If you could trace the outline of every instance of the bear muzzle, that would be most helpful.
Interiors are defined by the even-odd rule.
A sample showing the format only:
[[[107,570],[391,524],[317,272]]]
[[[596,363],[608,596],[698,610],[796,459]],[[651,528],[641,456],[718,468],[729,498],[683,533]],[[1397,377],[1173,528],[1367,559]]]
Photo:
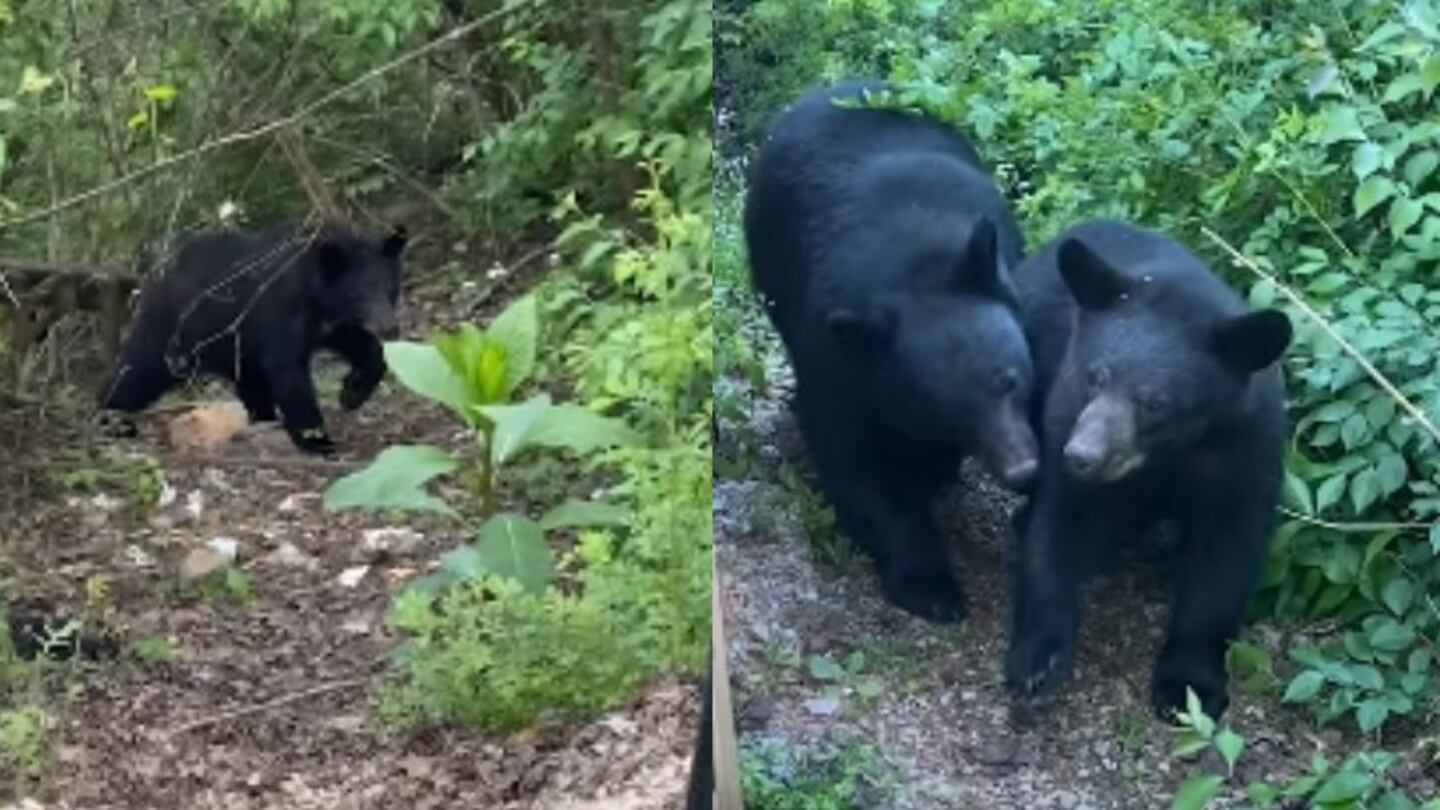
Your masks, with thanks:
[[[1066,468],[1077,479],[1102,483],[1111,483],[1121,480],[1143,465],[1146,457],[1136,444],[1136,421],[1133,403],[1125,397],[1107,393],[1099,396],[1089,402],[1079,415],[1063,451]]]

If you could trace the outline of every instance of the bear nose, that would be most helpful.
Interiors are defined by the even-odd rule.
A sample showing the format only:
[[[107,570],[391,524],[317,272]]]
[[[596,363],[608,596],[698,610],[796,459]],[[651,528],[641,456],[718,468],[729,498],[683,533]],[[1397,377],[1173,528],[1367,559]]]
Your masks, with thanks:
[[[1102,453],[1099,447],[1090,444],[1070,442],[1064,449],[1064,456],[1068,467],[1073,474],[1082,478],[1090,476],[1099,468],[1102,460]]]

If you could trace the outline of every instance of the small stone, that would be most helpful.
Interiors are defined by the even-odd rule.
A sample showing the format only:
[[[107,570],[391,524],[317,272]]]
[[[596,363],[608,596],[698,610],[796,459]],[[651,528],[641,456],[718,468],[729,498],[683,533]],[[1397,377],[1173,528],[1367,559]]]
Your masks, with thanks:
[[[197,581],[226,568],[231,564],[231,560],[213,549],[208,547],[202,547],[191,550],[182,560],[179,567],[179,576],[182,581],[187,583]]]
[[[387,527],[383,528],[365,530],[362,535],[362,548],[370,557],[389,555],[403,556],[414,552],[423,541],[424,535],[411,529],[400,527]]]
[[[362,565],[349,568],[344,571],[337,577],[337,581],[342,587],[351,588],[355,588],[370,570],[370,565]]]
[[[156,564],[154,557],[146,550],[139,546],[133,544],[126,547],[123,552],[125,557],[135,568],[146,569],[154,568]]]
[[[198,520],[204,509],[205,496],[202,490],[194,490],[188,494],[184,508],[185,514],[192,520]]]
[[[206,545],[218,554],[232,562],[237,559],[238,555],[239,543],[235,538],[222,536],[210,540]]]
[[[314,557],[303,552],[294,544],[288,541],[283,543],[265,558],[267,562],[278,566],[295,568],[314,569],[318,566],[318,562]]]
[[[839,708],[839,701],[836,697],[825,697],[809,699],[804,702],[805,709],[811,714],[817,716],[823,716],[827,717],[835,714]]]

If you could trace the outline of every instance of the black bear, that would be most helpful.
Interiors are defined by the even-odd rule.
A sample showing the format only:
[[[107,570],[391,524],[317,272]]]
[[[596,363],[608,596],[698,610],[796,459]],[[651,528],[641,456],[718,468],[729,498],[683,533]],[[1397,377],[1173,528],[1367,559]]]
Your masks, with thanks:
[[[701,702],[701,721],[691,759],[691,765],[686,794],[685,810],[712,810],[715,785],[713,714],[713,649],[711,655],[712,664],[702,687]]]
[[[1152,703],[1162,716],[1185,706],[1186,686],[1193,688],[1208,713],[1217,718],[1227,706],[1225,652],[1261,575],[1276,518],[1288,431],[1280,359],[1293,335],[1288,317],[1275,310],[1253,312],[1198,259],[1172,240],[1124,223],[1097,220],[1071,228],[1024,263],[1015,275],[1037,377],[1033,418],[1041,444],[1041,472],[1033,494],[1014,518],[1016,548],[1012,634],[1005,664],[1006,682],[1025,699],[1047,696],[1067,674],[1077,638],[1080,589],[1105,555],[1163,520],[1173,522],[1182,548],[1174,604],[1152,682]]]
[[[357,409],[374,392],[386,370],[380,338],[395,334],[401,258],[408,237],[400,228],[379,243],[338,225],[311,227],[284,225],[256,232],[201,234],[182,245],[169,269],[146,285],[112,376],[99,394],[102,408],[130,413],[141,411],[178,384],[200,374],[231,380],[252,421],[272,421],[278,414],[294,444],[309,452],[330,452],[334,447],[325,430],[309,367],[312,354],[323,348],[339,354],[350,366],[340,397],[342,408]]]
[[[956,479],[962,455],[975,454],[1009,487],[1025,487],[1038,468],[1036,442],[1025,411],[1033,376],[1010,273],[1021,257],[1022,239],[1012,213],[971,146],[954,129],[927,115],[856,105],[869,93],[890,89],[882,83],[854,82],[808,93],[777,121],[759,152],[743,216],[753,282],[795,368],[798,425],[841,529],[872,556],[888,599],[905,610],[936,621],[957,621],[964,616],[964,597],[949,569],[931,507],[941,488]]]

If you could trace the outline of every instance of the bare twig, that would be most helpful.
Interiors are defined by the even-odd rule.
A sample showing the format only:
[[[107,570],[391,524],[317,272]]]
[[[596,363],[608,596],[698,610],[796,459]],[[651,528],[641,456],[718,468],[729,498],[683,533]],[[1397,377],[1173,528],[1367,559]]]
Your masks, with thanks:
[[[11,271],[19,273],[41,275],[79,275],[106,278],[128,277],[133,275],[124,268],[110,265],[96,265],[84,263],[64,263],[40,261],[22,258],[0,257],[0,270]]]
[[[1309,516],[1286,507],[1281,507],[1281,513],[1299,522],[1325,529],[1345,533],[1366,533],[1382,531],[1428,531],[1432,524],[1415,522],[1335,522]]]
[[[1307,316],[1317,324],[1325,334],[1337,343],[1366,373],[1388,395],[1438,443],[1440,443],[1440,431],[1424,412],[1400,391],[1357,349],[1348,341],[1296,292],[1256,264],[1207,227],[1201,226],[1201,232],[1229,255],[1236,263],[1272,284]]]
[[[264,125],[211,140],[184,152],[166,158],[35,212],[0,222],[0,231],[20,225],[42,220],[127,186],[139,180],[223,148],[259,139],[293,125],[365,84],[379,77],[449,44],[518,9],[521,4],[507,4],[365,73],[353,80],[302,106],[290,114]]]
[[[333,692],[357,688],[366,685],[370,680],[370,676],[326,683],[259,704],[237,709],[198,719],[175,727],[166,732],[167,736],[173,737],[211,726],[229,722],[239,718],[268,711],[308,699]]]

